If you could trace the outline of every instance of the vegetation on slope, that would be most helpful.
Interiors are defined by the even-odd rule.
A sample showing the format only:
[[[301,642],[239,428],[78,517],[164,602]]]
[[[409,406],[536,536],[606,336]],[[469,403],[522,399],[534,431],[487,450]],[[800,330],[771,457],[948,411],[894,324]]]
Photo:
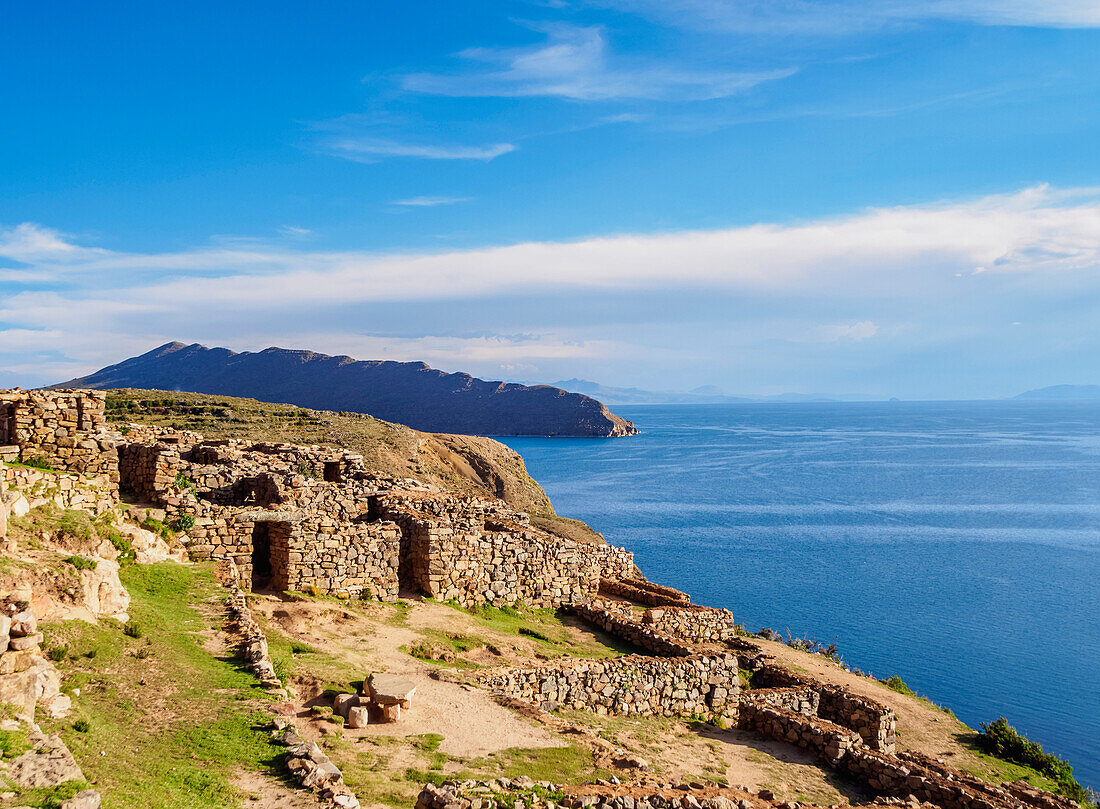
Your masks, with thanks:
[[[123,389],[108,392],[107,418],[120,426],[132,422],[197,431],[210,438],[234,438],[306,444],[329,444],[361,453],[369,467],[400,477],[410,477],[461,493],[498,497],[517,509],[529,512],[535,524],[556,534],[581,541],[598,542],[603,538],[584,523],[557,516],[546,493],[528,474],[521,456],[497,440],[475,436],[425,433],[358,413],[321,411],[242,398],[191,393],[149,390]]]
[[[996,757],[1032,768],[1057,783],[1058,791],[1086,806],[1090,804],[1100,806],[1100,796],[1083,787],[1074,777],[1072,768],[1068,762],[1053,754],[1046,752],[1040,744],[1026,738],[1007,722],[1007,718],[1001,717],[988,724],[981,724],[981,732],[977,737],[977,745],[983,751]]]
[[[236,805],[246,795],[231,783],[241,770],[282,775],[276,758],[280,752],[260,727],[266,717],[260,710],[269,700],[254,677],[228,657],[203,647],[221,621],[221,591],[215,584],[208,566],[184,566],[169,563],[125,568],[121,576],[132,597],[130,623],[125,626],[103,618],[97,626],[75,621],[45,626],[48,648],[63,650],[58,663],[66,693],[80,690],[69,719],[40,721],[46,731],[60,734],[82,767],[86,778],[104,795],[104,804],[123,809],[130,807],[222,807]]]

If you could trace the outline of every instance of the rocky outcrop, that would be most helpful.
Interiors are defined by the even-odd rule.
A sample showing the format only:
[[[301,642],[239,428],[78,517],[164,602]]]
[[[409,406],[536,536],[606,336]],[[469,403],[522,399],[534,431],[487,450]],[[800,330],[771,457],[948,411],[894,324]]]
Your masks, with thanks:
[[[237,353],[227,349],[172,343],[59,386],[99,389],[131,387],[243,396],[313,408],[364,413],[425,431],[481,435],[545,435],[612,437],[636,434],[633,424],[611,413],[602,403],[590,397],[547,386],[530,386],[481,380],[464,373],[447,373],[417,362],[359,361],[347,356],[328,356],[307,351],[270,348],[260,352]]]

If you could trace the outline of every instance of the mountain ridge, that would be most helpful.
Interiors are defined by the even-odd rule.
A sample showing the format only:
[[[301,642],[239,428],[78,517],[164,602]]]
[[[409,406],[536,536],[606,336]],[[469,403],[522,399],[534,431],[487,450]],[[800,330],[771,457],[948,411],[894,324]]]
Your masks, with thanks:
[[[229,349],[173,341],[85,376],[49,386],[53,388],[77,387],[97,389],[138,388],[237,396],[324,410],[358,412],[425,431],[473,435],[535,435],[601,437],[631,436],[637,432],[632,423],[611,413],[606,406],[594,398],[547,385],[530,386],[480,379],[466,373],[448,373],[419,362],[400,362],[389,360],[358,360],[347,355],[327,355],[303,349],[268,348],[257,352],[236,352]]]

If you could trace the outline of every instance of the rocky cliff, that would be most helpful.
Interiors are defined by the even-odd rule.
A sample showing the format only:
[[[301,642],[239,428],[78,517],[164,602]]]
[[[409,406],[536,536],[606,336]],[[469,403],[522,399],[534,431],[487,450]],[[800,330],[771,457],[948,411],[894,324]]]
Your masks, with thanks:
[[[305,351],[269,348],[259,352],[237,353],[226,349],[174,342],[88,375],[56,386],[102,389],[129,387],[237,396],[318,409],[363,413],[425,431],[478,435],[526,435],[616,437],[636,434],[633,424],[615,415],[596,399],[549,386],[530,386],[481,380],[464,373],[447,373],[417,362],[359,361],[347,356],[331,356]]]

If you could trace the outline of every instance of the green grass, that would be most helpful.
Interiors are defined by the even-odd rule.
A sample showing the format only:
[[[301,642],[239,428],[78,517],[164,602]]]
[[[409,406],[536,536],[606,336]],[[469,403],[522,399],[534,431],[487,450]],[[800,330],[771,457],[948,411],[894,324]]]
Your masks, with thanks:
[[[105,806],[204,809],[240,805],[242,793],[229,782],[238,769],[259,771],[282,777],[276,748],[261,727],[268,719],[259,709],[269,700],[254,677],[231,659],[219,659],[203,649],[199,631],[220,624],[222,595],[207,565],[186,567],[167,562],[156,565],[129,567],[120,574],[133,599],[129,611],[144,633],[141,640],[126,635],[118,623],[106,620],[95,626],[73,621],[44,627],[50,643],[69,647],[72,655],[62,667],[65,691],[81,688],[70,719],[42,722],[47,731],[60,733],[81,765],[87,778],[103,793]]]
[[[541,652],[552,658],[566,654],[590,659],[614,657],[638,652],[636,648],[615,637],[594,629],[589,629],[596,637],[578,641],[565,623],[563,614],[555,610],[530,608],[522,605],[501,607],[483,605],[473,610],[466,610],[454,604],[448,604],[454,608],[471,615],[477,624],[503,633],[533,640],[540,648]]]

